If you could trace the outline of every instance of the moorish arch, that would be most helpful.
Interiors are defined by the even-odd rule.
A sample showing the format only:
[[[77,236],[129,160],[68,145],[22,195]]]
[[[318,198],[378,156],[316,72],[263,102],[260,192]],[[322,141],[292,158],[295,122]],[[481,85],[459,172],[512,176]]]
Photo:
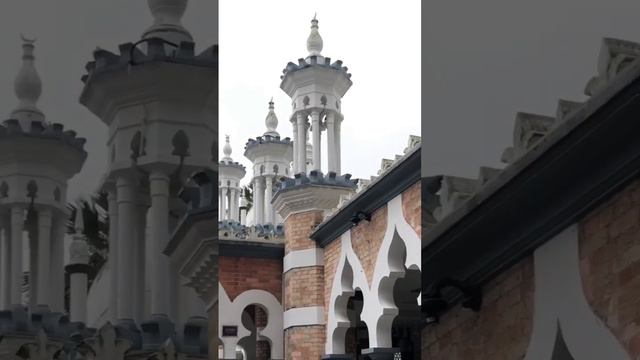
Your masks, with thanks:
[[[535,280],[533,329],[525,360],[548,359],[566,360],[581,359],[608,359],[615,360],[630,359],[623,347],[603,322],[594,313],[587,301],[583,288],[580,270],[577,225],[572,225],[557,235],[534,252]]]
[[[220,307],[225,310],[219,314],[219,334],[222,343],[225,358],[232,354],[235,354],[238,343],[241,339],[251,335],[251,331],[245,327],[242,321],[242,315],[247,307],[253,305],[259,306],[266,312],[267,318],[267,323],[266,327],[257,330],[257,334],[258,340],[267,340],[269,344],[272,359],[284,359],[283,350],[284,352],[283,325],[283,308],[281,304],[275,296],[267,291],[254,289],[245,291],[240,294],[232,302],[222,285],[219,283],[219,295]],[[238,329],[236,337],[222,337],[222,325],[235,325]]]
[[[349,322],[346,316],[346,304],[349,298],[358,290],[362,291],[364,302],[361,318],[369,330],[369,348],[392,348],[392,329],[393,321],[399,312],[394,300],[394,288],[398,279],[404,278],[408,270],[421,271],[420,252],[410,252],[405,250],[420,248],[422,239],[405,219],[402,204],[402,193],[387,203],[387,225],[380,249],[377,254],[371,286],[367,282],[363,267],[353,249],[350,231],[343,234],[340,239],[341,247],[336,275],[333,281],[328,309],[327,334],[325,348],[326,354],[343,354],[345,350],[344,335],[349,327]],[[420,297],[417,293],[415,302],[419,305]]]

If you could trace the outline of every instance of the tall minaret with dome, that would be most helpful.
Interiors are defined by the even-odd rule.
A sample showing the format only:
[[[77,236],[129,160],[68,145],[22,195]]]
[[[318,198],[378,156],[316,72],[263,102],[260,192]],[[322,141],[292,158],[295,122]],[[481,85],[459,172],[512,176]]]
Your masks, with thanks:
[[[219,203],[219,220],[224,221],[229,221],[240,222],[240,198],[242,190],[240,183],[246,172],[245,167],[231,158],[232,150],[230,143],[230,136],[226,135],[223,150],[224,156],[219,164],[219,185],[218,189]]]
[[[68,180],[80,171],[87,156],[84,149],[85,139],[78,137],[75,131],[64,128],[63,124],[49,122],[37,105],[42,92],[42,84],[35,66],[35,40],[22,36],[23,43],[22,66],[15,79],[14,88],[19,103],[0,127],[0,231],[0,306],[0,310],[6,310],[11,307],[20,309],[25,304],[33,313],[44,312],[64,313],[64,240],[68,213],[66,197]],[[28,294],[29,302],[24,304],[23,285],[25,269],[29,272]],[[23,254],[23,249],[28,249],[29,254]],[[27,240],[30,246],[23,246]],[[22,263],[27,258],[27,264]]]
[[[118,54],[101,49],[94,50],[93,61],[88,62],[80,102],[108,127],[108,163],[100,189],[108,194],[110,249],[108,266],[110,286],[106,309],[94,309],[93,314],[104,314],[87,320],[93,326],[99,326],[108,320],[133,333],[148,325],[168,329],[167,321],[183,325],[191,316],[205,316],[211,299],[198,299],[191,289],[186,289],[165,252],[172,234],[188,210],[178,194],[190,175],[200,172],[218,171],[217,144],[218,61],[216,44],[197,53],[193,38],[180,22],[187,8],[188,0],[147,0],[153,18],[153,24],[144,31],[141,38],[119,46]],[[156,341],[165,341],[171,331],[157,335]]]
[[[314,16],[311,22],[311,30],[307,42],[308,57],[298,59],[298,64],[289,62],[283,71],[280,88],[292,99],[292,112],[290,117],[293,127],[294,141],[293,170],[294,174],[306,172],[306,168],[308,133],[311,137],[312,161],[311,169],[322,171],[322,159],[323,153],[327,156],[327,168],[324,172],[332,172],[341,175],[341,150],[340,131],[343,118],[341,107],[342,98],[352,85],[347,67],[342,66],[342,61],[338,60],[332,63],[331,58],[322,56],[323,40],[319,32],[318,19]],[[321,138],[324,131],[327,137],[327,148],[324,153],[321,146]]]
[[[282,139],[277,131],[278,121],[273,100],[272,98],[269,102],[267,115],[265,119],[266,131],[263,135],[248,141],[245,147],[245,156],[253,163],[253,176],[252,180],[253,188],[253,225],[276,224],[280,222],[271,202],[280,177],[291,177],[289,169],[292,158],[293,145],[291,139],[287,137]]]

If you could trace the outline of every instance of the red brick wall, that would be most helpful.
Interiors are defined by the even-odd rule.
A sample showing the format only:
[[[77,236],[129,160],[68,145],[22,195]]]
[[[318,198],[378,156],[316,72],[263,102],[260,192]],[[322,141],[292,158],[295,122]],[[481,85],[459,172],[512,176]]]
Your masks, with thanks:
[[[335,275],[337,268],[339,257],[341,253],[341,240],[335,240],[324,248],[324,277],[325,281],[324,286],[324,297],[325,317],[325,321],[328,321],[328,311],[331,294],[331,291]]]
[[[403,214],[406,220],[416,232],[421,237],[422,217],[421,208],[421,184],[422,183],[418,182],[403,192],[402,196],[402,200]]]
[[[422,334],[422,359],[437,360],[505,360],[522,359],[525,355],[532,329],[534,279],[533,258],[530,256],[498,276],[484,288],[483,306],[479,314],[459,306],[441,316],[439,324],[425,327]]]
[[[632,359],[640,358],[640,276],[640,180],[636,180],[604,204],[580,221],[580,251],[582,282],[586,297],[594,312],[607,326],[624,346]]]
[[[321,359],[324,351],[325,333],[324,325],[297,327],[288,329],[285,333],[285,360],[312,360]]]
[[[274,295],[282,303],[282,277],[283,265],[281,259],[266,259],[243,257],[235,257],[219,256],[219,280],[232,302],[239,295],[245,291],[254,289],[267,291]]]
[[[374,270],[379,250],[382,244],[386,229],[387,221],[387,205],[375,211],[371,216],[371,221],[362,221],[356,226],[351,229],[351,238],[352,246],[365,272],[369,285],[371,285]]]
[[[324,303],[324,271],[323,267],[317,266],[310,267],[296,268],[288,271],[284,276],[285,286],[285,298],[284,302],[286,310],[293,308],[313,306],[322,306]]]
[[[323,216],[321,211],[310,211],[308,212],[293,214],[288,217],[285,222],[285,234],[286,238],[285,245],[285,254],[287,254],[291,251],[302,250],[317,247],[316,242],[310,239],[309,236],[315,227],[322,222]]]

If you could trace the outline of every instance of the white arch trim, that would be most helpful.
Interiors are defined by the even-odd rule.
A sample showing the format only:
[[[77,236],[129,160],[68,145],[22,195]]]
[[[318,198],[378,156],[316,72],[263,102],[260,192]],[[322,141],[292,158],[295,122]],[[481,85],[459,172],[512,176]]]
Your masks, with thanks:
[[[250,329],[245,328],[241,321],[242,313],[247,306],[254,304],[260,305],[267,311],[268,321],[266,328],[258,329],[258,339],[265,339],[270,342],[271,350],[271,358],[276,359],[284,359],[283,320],[283,307],[274,295],[264,290],[247,290],[235,298],[232,303],[223,287],[219,282],[219,317],[218,332],[224,348],[224,358],[235,358],[235,352],[238,341],[244,337],[251,335]],[[237,326],[238,330],[238,337],[222,337],[222,326]]]
[[[593,312],[585,297],[582,285],[579,263],[578,227],[574,224],[557,235],[534,252],[535,280],[533,331],[525,360],[552,359],[558,326],[562,329],[563,338],[569,351],[575,359],[593,360],[602,359],[615,360],[629,359],[627,353],[605,325]]]
[[[393,285],[397,279],[405,275],[404,267],[417,270],[421,269],[420,253],[421,245],[421,240],[417,233],[405,219],[402,206],[402,193],[387,203],[387,225],[380,249],[377,255],[371,286],[370,288],[363,268],[353,249],[351,241],[351,230],[345,233],[340,237],[341,247],[338,264],[332,286],[328,310],[327,333],[325,348],[326,354],[345,354],[344,336],[349,326],[349,320],[346,315],[346,307],[348,298],[354,294],[356,290],[362,291],[365,300],[362,311],[361,318],[367,325],[369,333],[369,348],[384,347],[391,347],[391,326],[394,318],[398,314],[398,310],[393,301]],[[402,247],[406,248],[406,258],[403,264],[401,261]],[[416,301],[419,303],[420,295]]]

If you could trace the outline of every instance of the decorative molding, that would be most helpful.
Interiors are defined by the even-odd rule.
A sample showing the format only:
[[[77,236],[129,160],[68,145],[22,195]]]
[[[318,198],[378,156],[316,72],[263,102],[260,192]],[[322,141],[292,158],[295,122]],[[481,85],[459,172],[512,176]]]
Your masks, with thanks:
[[[309,249],[292,251],[285,255],[283,261],[283,273],[285,273],[292,269],[315,266],[324,266],[324,259],[323,257],[324,253],[323,249],[319,248],[313,248]]]
[[[325,324],[324,315],[324,306],[311,306],[309,307],[293,308],[285,311],[283,315],[284,320],[283,324],[285,330],[293,327],[302,326],[323,325]]]

